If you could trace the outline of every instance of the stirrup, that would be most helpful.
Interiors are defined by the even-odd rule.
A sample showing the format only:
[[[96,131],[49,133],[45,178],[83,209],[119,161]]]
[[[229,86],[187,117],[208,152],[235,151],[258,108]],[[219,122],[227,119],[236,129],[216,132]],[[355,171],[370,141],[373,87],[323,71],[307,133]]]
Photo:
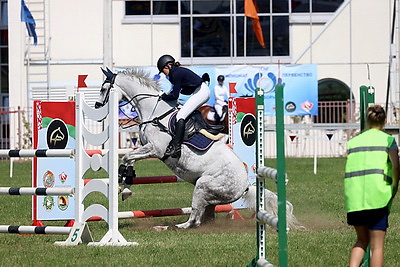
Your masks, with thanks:
[[[171,156],[172,158],[176,158],[180,157],[181,153],[180,144],[177,145],[180,147],[175,147],[175,145],[171,144],[169,144],[166,150],[165,155],[167,156]]]

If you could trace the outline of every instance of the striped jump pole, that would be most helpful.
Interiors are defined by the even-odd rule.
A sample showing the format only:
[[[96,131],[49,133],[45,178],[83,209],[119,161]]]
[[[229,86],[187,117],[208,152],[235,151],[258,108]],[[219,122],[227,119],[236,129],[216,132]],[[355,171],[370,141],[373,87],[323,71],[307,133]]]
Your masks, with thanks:
[[[4,233],[25,234],[51,234],[64,235],[68,235],[70,232],[72,227],[52,226],[26,226],[4,225],[0,225],[0,233]]]
[[[75,154],[73,149],[22,149],[20,150],[0,150],[0,157],[71,157]]]
[[[118,219],[144,218],[151,217],[158,217],[173,216],[186,215],[190,214],[192,209],[190,206],[186,208],[163,209],[157,210],[150,210],[136,211],[132,211],[118,212]],[[219,213],[226,212],[230,212],[234,210],[233,206],[229,204],[225,205],[219,205],[215,207],[215,212]],[[94,216],[90,218],[89,217],[88,221],[98,221],[102,220],[99,216]]]
[[[73,157],[75,153],[74,149],[22,149],[8,150],[0,149],[0,157]],[[103,155],[109,151],[107,150],[86,150],[86,153],[90,156],[97,154]],[[118,155],[121,156],[134,150],[132,149],[118,149]]]
[[[28,195],[49,196],[56,196],[69,195],[73,195],[75,191],[75,188],[43,188],[23,187],[0,187],[0,195]]]

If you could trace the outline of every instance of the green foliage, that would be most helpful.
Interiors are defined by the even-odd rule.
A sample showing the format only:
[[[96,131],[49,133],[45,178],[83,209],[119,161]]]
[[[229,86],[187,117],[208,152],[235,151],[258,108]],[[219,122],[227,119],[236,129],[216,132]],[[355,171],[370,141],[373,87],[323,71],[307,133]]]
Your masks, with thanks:
[[[246,266],[256,255],[256,244],[255,223],[249,212],[242,212],[245,221],[234,221],[226,219],[226,214],[218,214],[216,222],[196,229],[156,232],[151,229],[154,225],[171,225],[185,221],[187,216],[119,220],[121,234],[129,241],[139,242],[139,246],[131,247],[90,247],[82,245],[77,247],[57,247],[52,243],[65,240],[66,236],[48,235],[26,235],[0,234],[0,266],[87,266],[93,264],[108,266]],[[343,196],[343,179],[345,158],[318,159],[318,174],[313,174],[313,159],[289,159],[285,160],[289,181],[287,188],[287,198],[293,203],[295,215],[307,229],[299,231],[289,231],[288,236],[288,244],[289,266],[346,266],[350,250],[355,240],[354,230],[346,224]],[[185,207],[190,206],[193,186],[186,183],[174,183],[170,184],[138,185],[133,188],[133,197],[119,204],[122,211]],[[31,198],[27,196],[0,196],[0,224],[31,225]],[[400,247],[400,220],[399,197],[396,197],[389,220],[390,228],[387,235],[385,254],[385,266],[398,266],[398,251]],[[0,163],[0,186],[31,186],[31,162],[14,162],[14,178],[8,178],[9,162],[4,161]],[[138,176],[171,175],[170,171],[157,159],[137,162],[136,169]],[[270,261],[278,266],[278,240],[276,231],[269,229],[267,236],[267,255]],[[90,222],[89,226],[96,242],[105,234],[107,226],[105,222]],[[100,173],[88,172],[86,178],[99,178]],[[266,186],[276,192],[276,185],[269,180]],[[94,194],[89,201],[103,201],[100,196]],[[276,160],[266,159],[266,165],[274,167]],[[61,225],[65,222],[46,222],[45,225]]]
[[[32,140],[31,142],[32,134],[31,125],[24,115],[26,115],[25,112],[20,112],[21,116],[23,125],[24,126],[23,131],[22,133],[20,132],[19,134],[22,134],[22,142],[23,142],[22,147],[19,149],[28,149],[32,147]]]

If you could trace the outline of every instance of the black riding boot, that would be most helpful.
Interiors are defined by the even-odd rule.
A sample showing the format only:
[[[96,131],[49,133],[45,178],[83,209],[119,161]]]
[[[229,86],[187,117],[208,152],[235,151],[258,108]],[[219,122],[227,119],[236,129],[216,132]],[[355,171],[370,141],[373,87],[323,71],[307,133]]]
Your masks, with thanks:
[[[181,143],[182,145],[185,129],[185,120],[183,119],[179,119],[176,123],[175,132],[175,136],[171,141],[166,150],[165,156],[171,156],[172,158],[176,158],[180,157],[181,153]]]
[[[220,124],[221,118],[215,110],[214,117],[215,121],[217,125]]]

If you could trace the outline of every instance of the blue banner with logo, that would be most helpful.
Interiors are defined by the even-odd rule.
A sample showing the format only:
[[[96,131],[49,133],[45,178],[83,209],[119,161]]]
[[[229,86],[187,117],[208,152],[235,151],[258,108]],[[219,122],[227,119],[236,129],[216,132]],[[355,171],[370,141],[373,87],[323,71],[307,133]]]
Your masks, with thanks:
[[[217,83],[217,75],[224,75],[225,79],[224,84],[230,89],[230,96],[235,97],[254,97],[256,88],[260,87],[265,91],[265,115],[270,116],[275,116],[275,86],[279,83],[284,84],[284,95],[285,115],[289,116],[308,115],[318,115],[318,86],[317,65],[313,64],[306,64],[304,65],[279,65],[257,66],[242,66],[238,65],[216,66],[186,66],[201,77],[204,73],[208,73],[210,77],[210,83],[211,95],[208,104],[213,105],[215,100],[214,95],[214,87]],[[172,88],[168,80],[163,74],[157,76],[158,70],[154,67],[147,68],[154,78],[158,79],[164,91],[168,92]],[[181,101],[184,102],[188,97],[181,95]]]

